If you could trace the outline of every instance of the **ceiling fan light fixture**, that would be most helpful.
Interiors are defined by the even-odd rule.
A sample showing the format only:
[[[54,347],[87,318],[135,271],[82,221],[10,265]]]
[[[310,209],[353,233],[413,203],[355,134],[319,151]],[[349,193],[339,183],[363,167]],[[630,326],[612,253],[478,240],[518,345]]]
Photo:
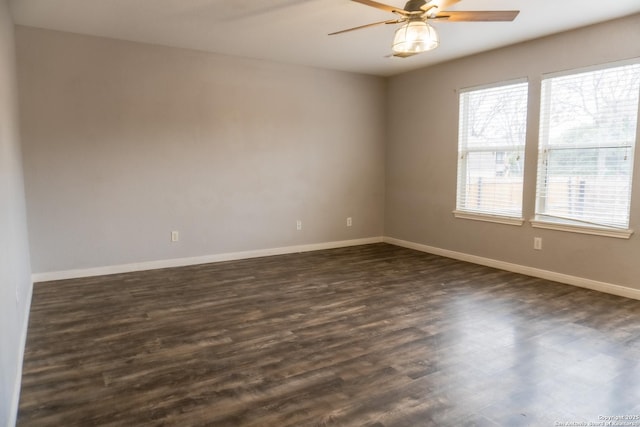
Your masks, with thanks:
[[[421,53],[434,49],[439,46],[439,37],[434,27],[421,20],[412,20],[398,28],[395,33],[392,49],[395,54],[410,55]]]

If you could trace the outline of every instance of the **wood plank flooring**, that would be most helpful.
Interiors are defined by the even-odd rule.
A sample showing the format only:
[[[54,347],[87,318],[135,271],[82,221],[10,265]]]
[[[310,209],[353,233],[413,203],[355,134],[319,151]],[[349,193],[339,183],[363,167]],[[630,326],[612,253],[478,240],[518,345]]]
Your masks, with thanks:
[[[384,244],[364,246],[153,271],[35,284],[25,357],[18,426],[374,426],[556,426],[603,421],[598,417],[636,416],[633,426],[640,426],[640,302],[452,260]]]

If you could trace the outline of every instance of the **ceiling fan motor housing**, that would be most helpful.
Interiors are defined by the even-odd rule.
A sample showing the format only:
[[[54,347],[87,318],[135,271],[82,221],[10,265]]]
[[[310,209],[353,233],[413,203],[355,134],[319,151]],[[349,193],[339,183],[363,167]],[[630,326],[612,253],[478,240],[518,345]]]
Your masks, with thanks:
[[[424,11],[421,8],[429,2],[422,0],[408,0],[405,5],[404,10],[410,12],[420,12]]]

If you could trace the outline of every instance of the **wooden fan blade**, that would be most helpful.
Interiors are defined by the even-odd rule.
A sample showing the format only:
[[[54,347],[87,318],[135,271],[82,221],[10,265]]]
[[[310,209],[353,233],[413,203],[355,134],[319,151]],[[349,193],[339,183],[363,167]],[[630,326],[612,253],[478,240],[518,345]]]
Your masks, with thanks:
[[[519,11],[447,11],[438,13],[434,18],[452,22],[474,22],[472,21],[481,22],[489,22],[494,21],[498,22],[507,21],[513,21],[519,13]]]
[[[395,53],[391,55],[394,57],[401,58],[405,58],[413,56],[419,53]]]
[[[371,0],[351,0],[359,3],[369,6],[397,14],[406,15],[408,14],[405,10],[392,6],[381,3]]]
[[[406,21],[403,19],[398,19],[396,20],[390,20],[372,23],[339,31],[328,34],[329,35],[334,35],[366,28],[383,24],[395,24],[400,23]]]

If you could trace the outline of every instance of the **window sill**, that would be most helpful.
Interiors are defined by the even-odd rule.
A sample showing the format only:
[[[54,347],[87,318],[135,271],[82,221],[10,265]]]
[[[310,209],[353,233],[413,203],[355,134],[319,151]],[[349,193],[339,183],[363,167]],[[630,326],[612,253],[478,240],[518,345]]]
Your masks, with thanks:
[[[457,210],[452,212],[456,218],[463,219],[480,221],[496,223],[516,226],[520,226],[524,223],[524,219],[522,218],[511,217],[476,213],[460,211]]]
[[[537,217],[529,221],[531,222],[532,227],[537,228],[585,234],[623,239],[629,239],[634,231],[630,229],[621,229],[610,227],[601,227],[579,224],[567,221]]]

